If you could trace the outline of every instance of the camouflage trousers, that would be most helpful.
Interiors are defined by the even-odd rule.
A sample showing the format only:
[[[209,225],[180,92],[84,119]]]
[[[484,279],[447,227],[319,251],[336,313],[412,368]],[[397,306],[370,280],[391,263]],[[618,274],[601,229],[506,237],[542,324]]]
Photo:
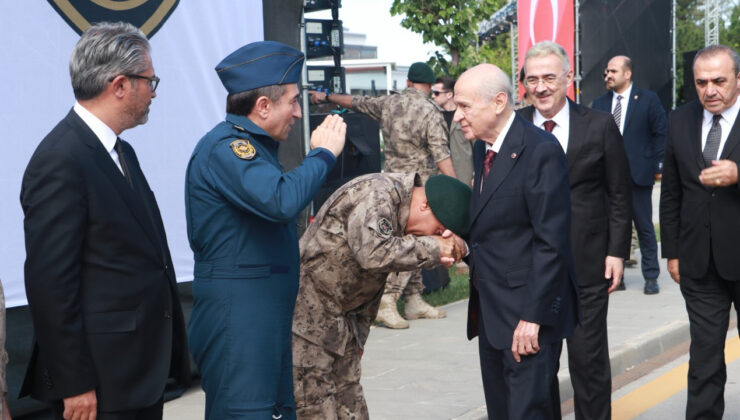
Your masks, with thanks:
[[[294,390],[297,418],[303,420],[365,420],[370,418],[360,382],[361,370],[359,345],[354,337],[348,341],[343,357],[332,353],[294,334],[292,346],[293,350],[293,372]]]
[[[395,294],[408,296],[422,293],[424,288],[422,277],[421,270],[414,270],[416,271],[390,273],[387,278],[385,287],[384,294]]]

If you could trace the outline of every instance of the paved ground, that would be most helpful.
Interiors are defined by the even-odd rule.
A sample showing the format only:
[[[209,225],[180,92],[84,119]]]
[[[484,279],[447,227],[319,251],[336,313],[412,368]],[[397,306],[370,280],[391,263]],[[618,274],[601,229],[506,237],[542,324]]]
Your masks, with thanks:
[[[372,419],[485,419],[485,410],[477,350],[477,340],[467,341],[465,334],[467,300],[447,305],[447,319],[411,321],[411,328],[407,330],[391,330],[383,328],[373,328],[368,341],[363,362],[363,385]],[[665,261],[661,261],[662,271],[659,280],[661,291],[659,295],[647,296],[642,293],[642,277],[638,268],[627,269],[625,276],[626,291],[612,293],[610,300],[608,326],[613,376],[628,372],[636,366],[688,340],[688,322],[684,305],[678,286],[670,279],[665,268]],[[194,388],[184,396],[165,405],[165,418],[169,420],[194,420],[203,418],[203,392]],[[567,351],[563,353],[560,372],[561,398],[565,401],[572,397],[567,365]],[[655,197],[657,210],[657,187]]]

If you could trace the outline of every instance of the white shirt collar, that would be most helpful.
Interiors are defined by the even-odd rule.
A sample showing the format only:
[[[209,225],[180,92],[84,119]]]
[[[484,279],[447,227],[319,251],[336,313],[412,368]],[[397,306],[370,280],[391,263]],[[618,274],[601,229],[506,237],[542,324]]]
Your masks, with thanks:
[[[486,141],[486,151],[492,150],[496,153],[498,153],[505,138],[515,118],[515,112],[512,112],[506,123],[504,127],[499,134],[493,144],[487,143]]]
[[[740,109],[740,100],[736,99],[732,106],[721,113],[722,119],[726,121],[728,126],[731,127],[733,126],[738,114],[738,112]],[[714,114],[713,114],[705,109],[703,111],[703,125],[709,125],[711,126]]]
[[[117,136],[111,128],[109,127],[97,117],[81,105],[76,101],[73,108],[77,114],[93,132],[101,142],[108,153],[112,152],[115,146],[117,140]]]
[[[628,102],[632,89],[633,85],[630,81],[630,84],[627,89],[623,92],[618,94],[615,90],[613,93],[613,101],[616,101],[617,96],[621,95],[623,99],[627,99],[627,103]]]
[[[555,122],[557,126],[564,127],[569,127],[569,104],[566,98],[566,103],[562,108],[551,120]],[[544,122],[550,119],[546,119],[535,107],[533,118],[533,124],[540,128],[544,128]]]

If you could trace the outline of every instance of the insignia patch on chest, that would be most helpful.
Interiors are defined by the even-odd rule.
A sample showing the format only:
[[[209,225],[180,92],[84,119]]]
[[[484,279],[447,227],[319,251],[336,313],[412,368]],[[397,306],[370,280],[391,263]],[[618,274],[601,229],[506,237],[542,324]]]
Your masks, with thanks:
[[[240,159],[249,160],[253,159],[256,155],[256,150],[253,145],[251,145],[249,141],[245,139],[239,139],[231,142],[230,146],[235,155]]]
[[[393,232],[393,228],[390,221],[389,220],[385,218],[381,218],[378,222],[378,229],[381,234],[385,236],[390,236]]]

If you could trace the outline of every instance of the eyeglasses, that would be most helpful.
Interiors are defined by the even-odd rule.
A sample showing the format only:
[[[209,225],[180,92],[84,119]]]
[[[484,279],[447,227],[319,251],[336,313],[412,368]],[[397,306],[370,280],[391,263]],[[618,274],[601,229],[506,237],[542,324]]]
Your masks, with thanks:
[[[525,78],[524,83],[527,87],[533,88],[538,87],[541,82],[548,87],[553,87],[559,78],[559,75],[550,74],[540,78],[532,76]]]
[[[133,74],[124,74],[125,77],[131,78],[144,79],[148,81],[151,92],[154,93],[156,90],[160,81],[160,77],[154,76],[150,77],[141,75]]]
[[[432,95],[436,97],[437,96],[443,93],[447,93],[450,91],[440,91],[432,90]]]

